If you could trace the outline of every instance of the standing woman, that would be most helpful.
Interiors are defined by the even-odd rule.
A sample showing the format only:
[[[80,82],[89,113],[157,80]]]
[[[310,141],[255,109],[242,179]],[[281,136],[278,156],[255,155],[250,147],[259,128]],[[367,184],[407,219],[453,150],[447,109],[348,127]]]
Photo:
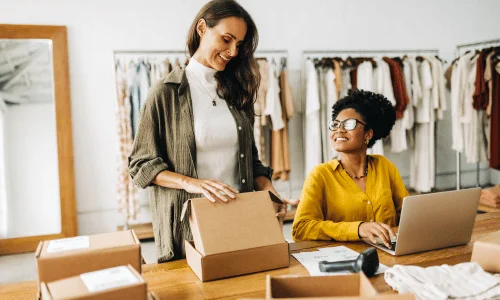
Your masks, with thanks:
[[[258,42],[257,28],[248,12],[233,0],[215,0],[207,3],[196,16],[188,32],[187,45],[191,59],[185,70],[177,69],[151,87],[147,100],[142,110],[139,128],[129,160],[129,170],[135,184],[143,188],[148,187],[158,263],[185,257],[184,241],[192,238],[188,220],[180,220],[182,206],[190,198],[204,196],[211,201],[233,201],[236,193],[258,190],[269,190],[277,195],[270,180],[273,170],[263,165],[259,159],[253,136],[254,113],[253,106],[259,86],[260,76],[254,55]],[[280,205],[277,216],[283,218],[286,212],[286,205]]]

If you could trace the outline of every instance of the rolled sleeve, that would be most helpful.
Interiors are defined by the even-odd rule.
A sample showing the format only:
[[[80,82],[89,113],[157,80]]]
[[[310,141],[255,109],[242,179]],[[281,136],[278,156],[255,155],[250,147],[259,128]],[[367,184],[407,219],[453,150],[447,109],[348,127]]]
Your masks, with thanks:
[[[156,177],[161,171],[169,169],[169,166],[161,154],[166,154],[166,150],[161,143],[161,133],[159,121],[159,116],[162,112],[158,105],[157,101],[161,97],[159,89],[152,88],[145,104],[141,112],[141,116],[137,133],[135,137],[132,151],[129,157],[129,173],[134,183],[142,188],[150,186]]]
[[[145,188],[151,185],[153,181],[159,173],[163,171],[168,169],[168,165],[160,158],[156,158],[149,161],[142,163],[135,163],[131,159],[131,165],[133,165],[129,170],[129,171],[134,183],[144,189]]]

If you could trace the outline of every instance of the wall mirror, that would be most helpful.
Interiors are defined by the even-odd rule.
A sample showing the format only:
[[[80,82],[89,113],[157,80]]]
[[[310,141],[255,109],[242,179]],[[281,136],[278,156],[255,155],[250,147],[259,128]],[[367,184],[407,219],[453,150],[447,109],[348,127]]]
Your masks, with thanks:
[[[0,254],[16,253],[34,251],[40,240],[55,239],[77,235],[76,204],[74,188],[74,176],[68,58],[66,26],[9,25],[0,24]]]

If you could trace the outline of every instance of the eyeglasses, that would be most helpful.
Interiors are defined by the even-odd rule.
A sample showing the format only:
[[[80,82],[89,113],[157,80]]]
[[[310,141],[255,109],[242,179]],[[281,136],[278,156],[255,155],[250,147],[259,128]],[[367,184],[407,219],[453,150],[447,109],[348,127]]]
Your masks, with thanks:
[[[345,130],[350,131],[355,129],[357,125],[357,123],[359,123],[366,126],[366,123],[364,123],[354,118],[350,118],[342,121],[335,120],[333,121],[329,121],[328,127],[330,131],[336,131],[340,128],[341,124],[343,126]]]

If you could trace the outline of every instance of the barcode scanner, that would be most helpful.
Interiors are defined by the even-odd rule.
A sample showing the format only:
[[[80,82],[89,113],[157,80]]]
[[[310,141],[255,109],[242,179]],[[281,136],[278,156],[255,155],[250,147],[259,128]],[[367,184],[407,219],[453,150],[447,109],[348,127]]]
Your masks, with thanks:
[[[372,247],[365,250],[360,254],[356,260],[343,261],[333,262],[323,261],[319,262],[320,271],[325,272],[351,271],[352,272],[357,273],[361,271],[368,277],[373,276],[379,267],[379,260],[377,252],[375,248]]]

